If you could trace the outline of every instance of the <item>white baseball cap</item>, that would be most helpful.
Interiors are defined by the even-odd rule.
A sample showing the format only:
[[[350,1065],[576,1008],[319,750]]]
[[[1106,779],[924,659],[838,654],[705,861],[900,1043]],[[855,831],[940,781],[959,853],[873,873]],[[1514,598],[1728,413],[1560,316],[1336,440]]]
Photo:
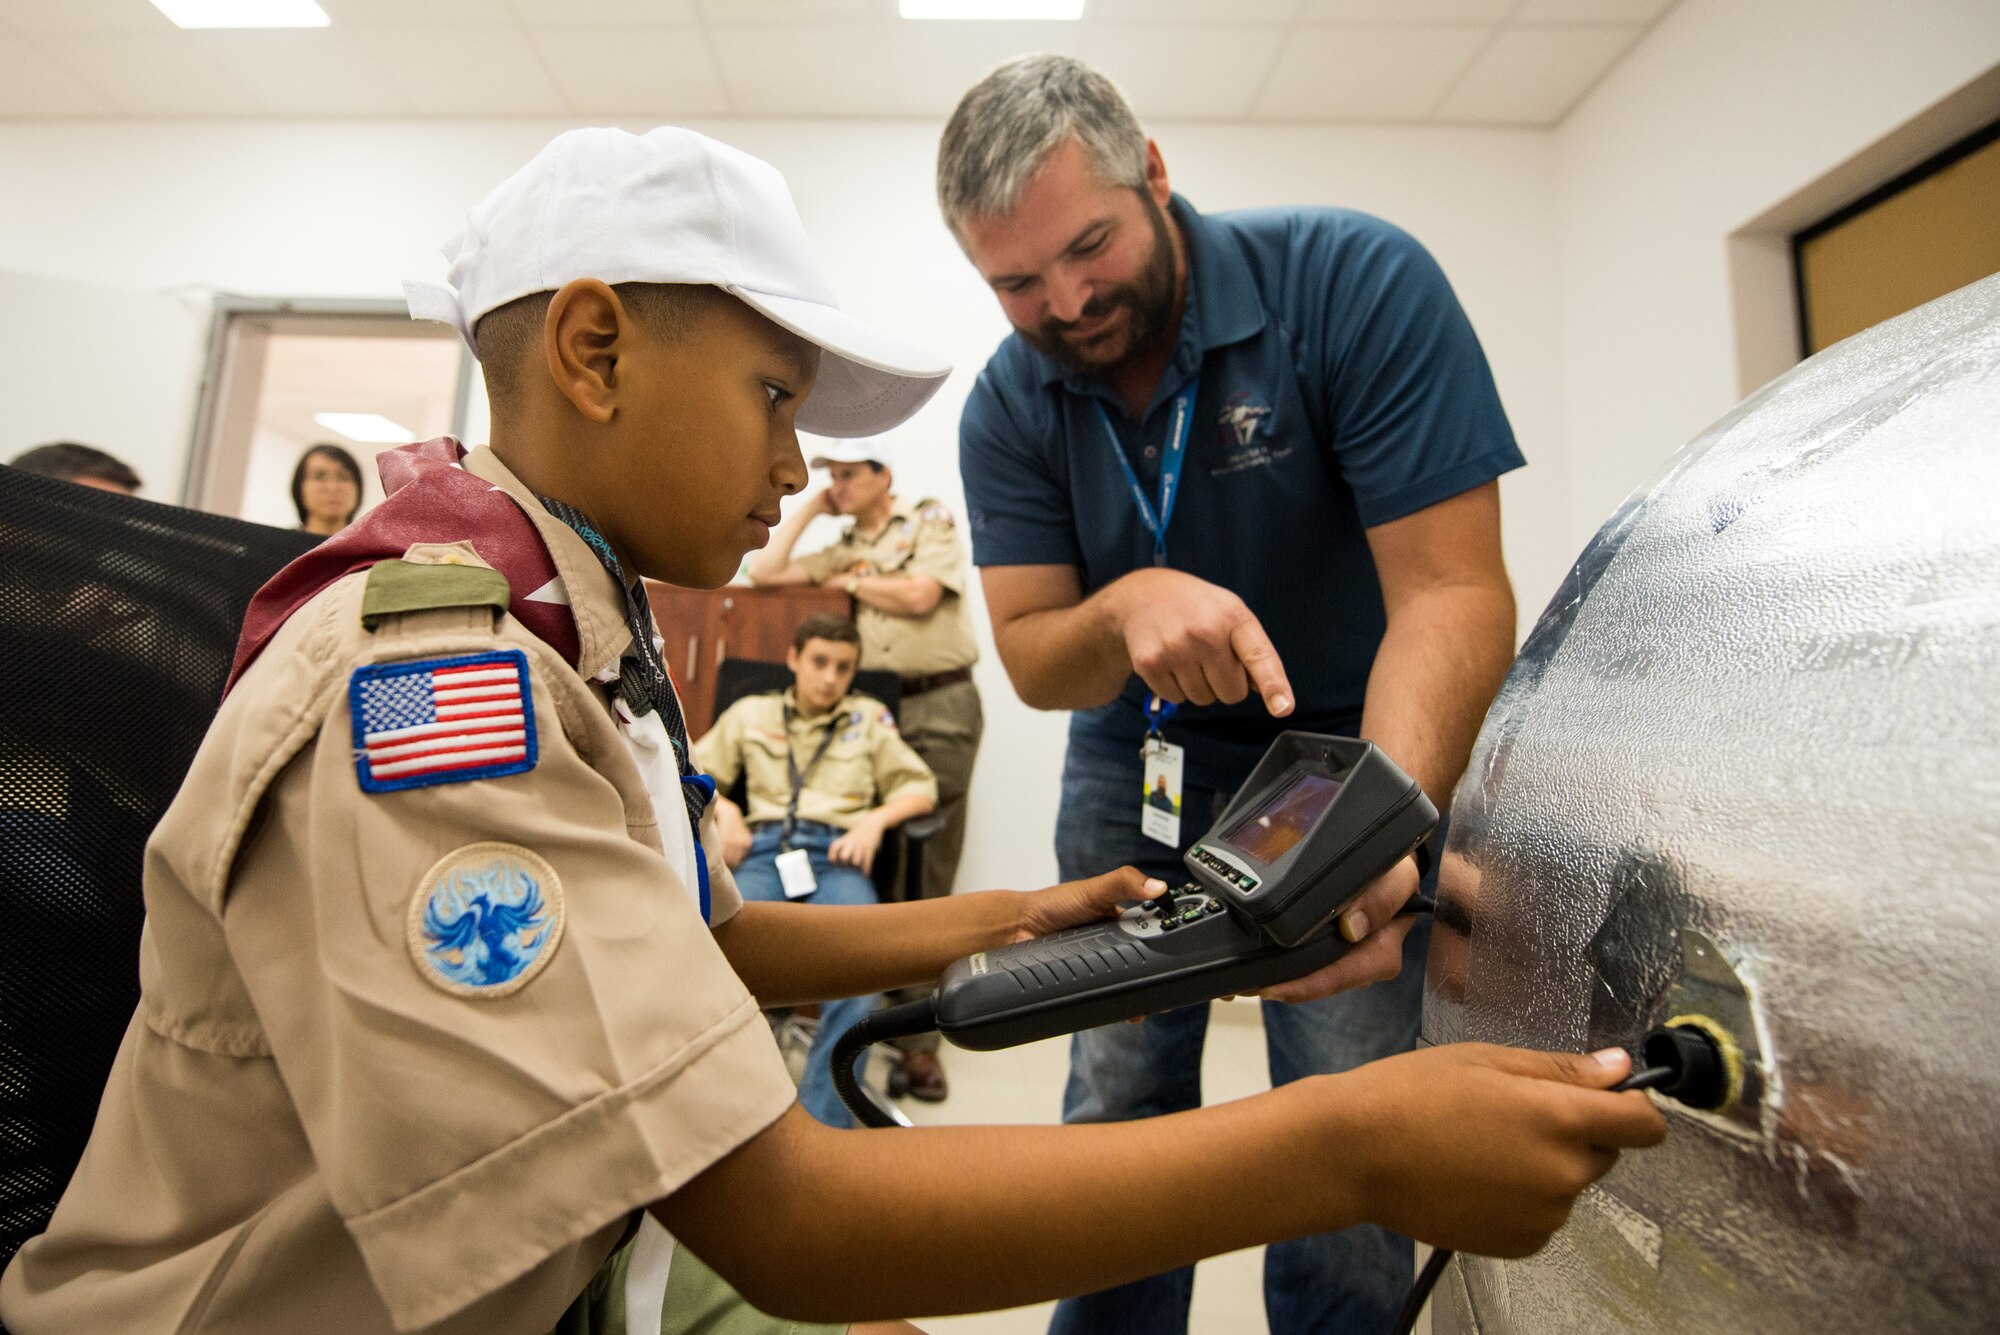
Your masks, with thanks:
[[[832,439],[819,442],[811,453],[809,468],[819,469],[835,463],[875,463],[887,468],[894,468],[893,452],[885,436],[869,436],[843,439]]]
[[[640,136],[612,128],[575,129],[559,136],[472,209],[463,228],[443,245],[449,284],[405,283],[411,317],[452,324],[478,354],[472,328],[480,317],[518,298],[559,288],[575,280],[716,285],[823,350],[816,385],[797,415],[798,428],[821,436],[846,437],[878,434],[910,418],[949,375],[950,365],[845,316],[822,273],[781,173],[758,158],[689,130],[667,125]]]

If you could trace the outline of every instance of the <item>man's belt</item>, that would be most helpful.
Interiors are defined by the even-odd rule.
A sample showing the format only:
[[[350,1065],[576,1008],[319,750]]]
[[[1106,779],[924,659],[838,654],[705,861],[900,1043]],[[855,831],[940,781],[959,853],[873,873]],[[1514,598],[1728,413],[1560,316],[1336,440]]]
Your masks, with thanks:
[[[919,676],[902,678],[902,695],[905,699],[972,679],[972,669],[967,666],[942,672]]]

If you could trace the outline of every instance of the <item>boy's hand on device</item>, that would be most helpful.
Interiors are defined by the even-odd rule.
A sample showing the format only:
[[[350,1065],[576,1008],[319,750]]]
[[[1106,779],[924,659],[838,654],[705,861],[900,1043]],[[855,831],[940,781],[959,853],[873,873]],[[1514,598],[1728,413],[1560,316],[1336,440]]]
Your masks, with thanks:
[[[1124,902],[1154,899],[1166,890],[1165,882],[1147,877],[1135,867],[1127,866],[1096,877],[1061,884],[1020,895],[1020,919],[1008,943],[1026,940],[1115,915]]]
[[[1259,995],[1267,999],[1290,1003],[1312,1001],[1344,991],[1395,978],[1401,969],[1404,939],[1415,923],[1415,917],[1398,914],[1406,901],[1418,891],[1420,878],[1413,858],[1406,857],[1369,885],[1343,914],[1337,928],[1355,946],[1332,963],[1305,976],[1265,989]]]
[[[1454,1044],[1393,1056],[1331,1078],[1343,1111],[1359,1115],[1329,1152],[1347,1159],[1359,1154],[1365,1217],[1433,1245],[1494,1257],[1522,1257],[1537,1251],[1566,1220],[1577,1195],[1611,1169],[1620,1149],[1656,1146],[1665,1138],[1666,1121],[1642,1092],[1609,1093],[1630,1071],[1630,1057],[1620,1048],[1593,1054],[1551,1053],[1480,1044]],[[1352,1126],[1369,1128],[1356,1138]]]

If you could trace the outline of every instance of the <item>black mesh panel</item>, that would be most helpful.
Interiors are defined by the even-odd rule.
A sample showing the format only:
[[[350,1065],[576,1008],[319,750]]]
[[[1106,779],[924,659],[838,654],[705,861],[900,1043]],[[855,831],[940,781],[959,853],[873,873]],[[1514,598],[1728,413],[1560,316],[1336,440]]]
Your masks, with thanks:
[[[258,586],[312,543],[305,535],[121,496],[0,467],[0,915],[0,1266],[45,1225],[88,1139],[106,1076],[137,999],[137,941],[143,915],[140,885],[142,846],[181,782],[219,701],[245,605]]]

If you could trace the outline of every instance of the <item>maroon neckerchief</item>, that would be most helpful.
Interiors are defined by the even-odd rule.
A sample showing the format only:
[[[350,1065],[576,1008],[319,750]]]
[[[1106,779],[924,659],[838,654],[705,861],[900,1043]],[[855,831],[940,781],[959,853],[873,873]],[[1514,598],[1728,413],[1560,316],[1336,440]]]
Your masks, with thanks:
[[[349,574],[404,555],[412,544],[471,541],[481,558],[507,578],[511,592],[508,612],[572,665],[579,659],[580,641],[572,609],[566,602],[531,601],[529,597],[559,578],[544,539],[519,502],[506,491],[459,466],[466,450],[456,439],[441,437],[382,452],[377,461],[386,499],[364,517],[288,564],[260,589],[248,605],[225,693],[232,688],[285,621],[322,590]]]

